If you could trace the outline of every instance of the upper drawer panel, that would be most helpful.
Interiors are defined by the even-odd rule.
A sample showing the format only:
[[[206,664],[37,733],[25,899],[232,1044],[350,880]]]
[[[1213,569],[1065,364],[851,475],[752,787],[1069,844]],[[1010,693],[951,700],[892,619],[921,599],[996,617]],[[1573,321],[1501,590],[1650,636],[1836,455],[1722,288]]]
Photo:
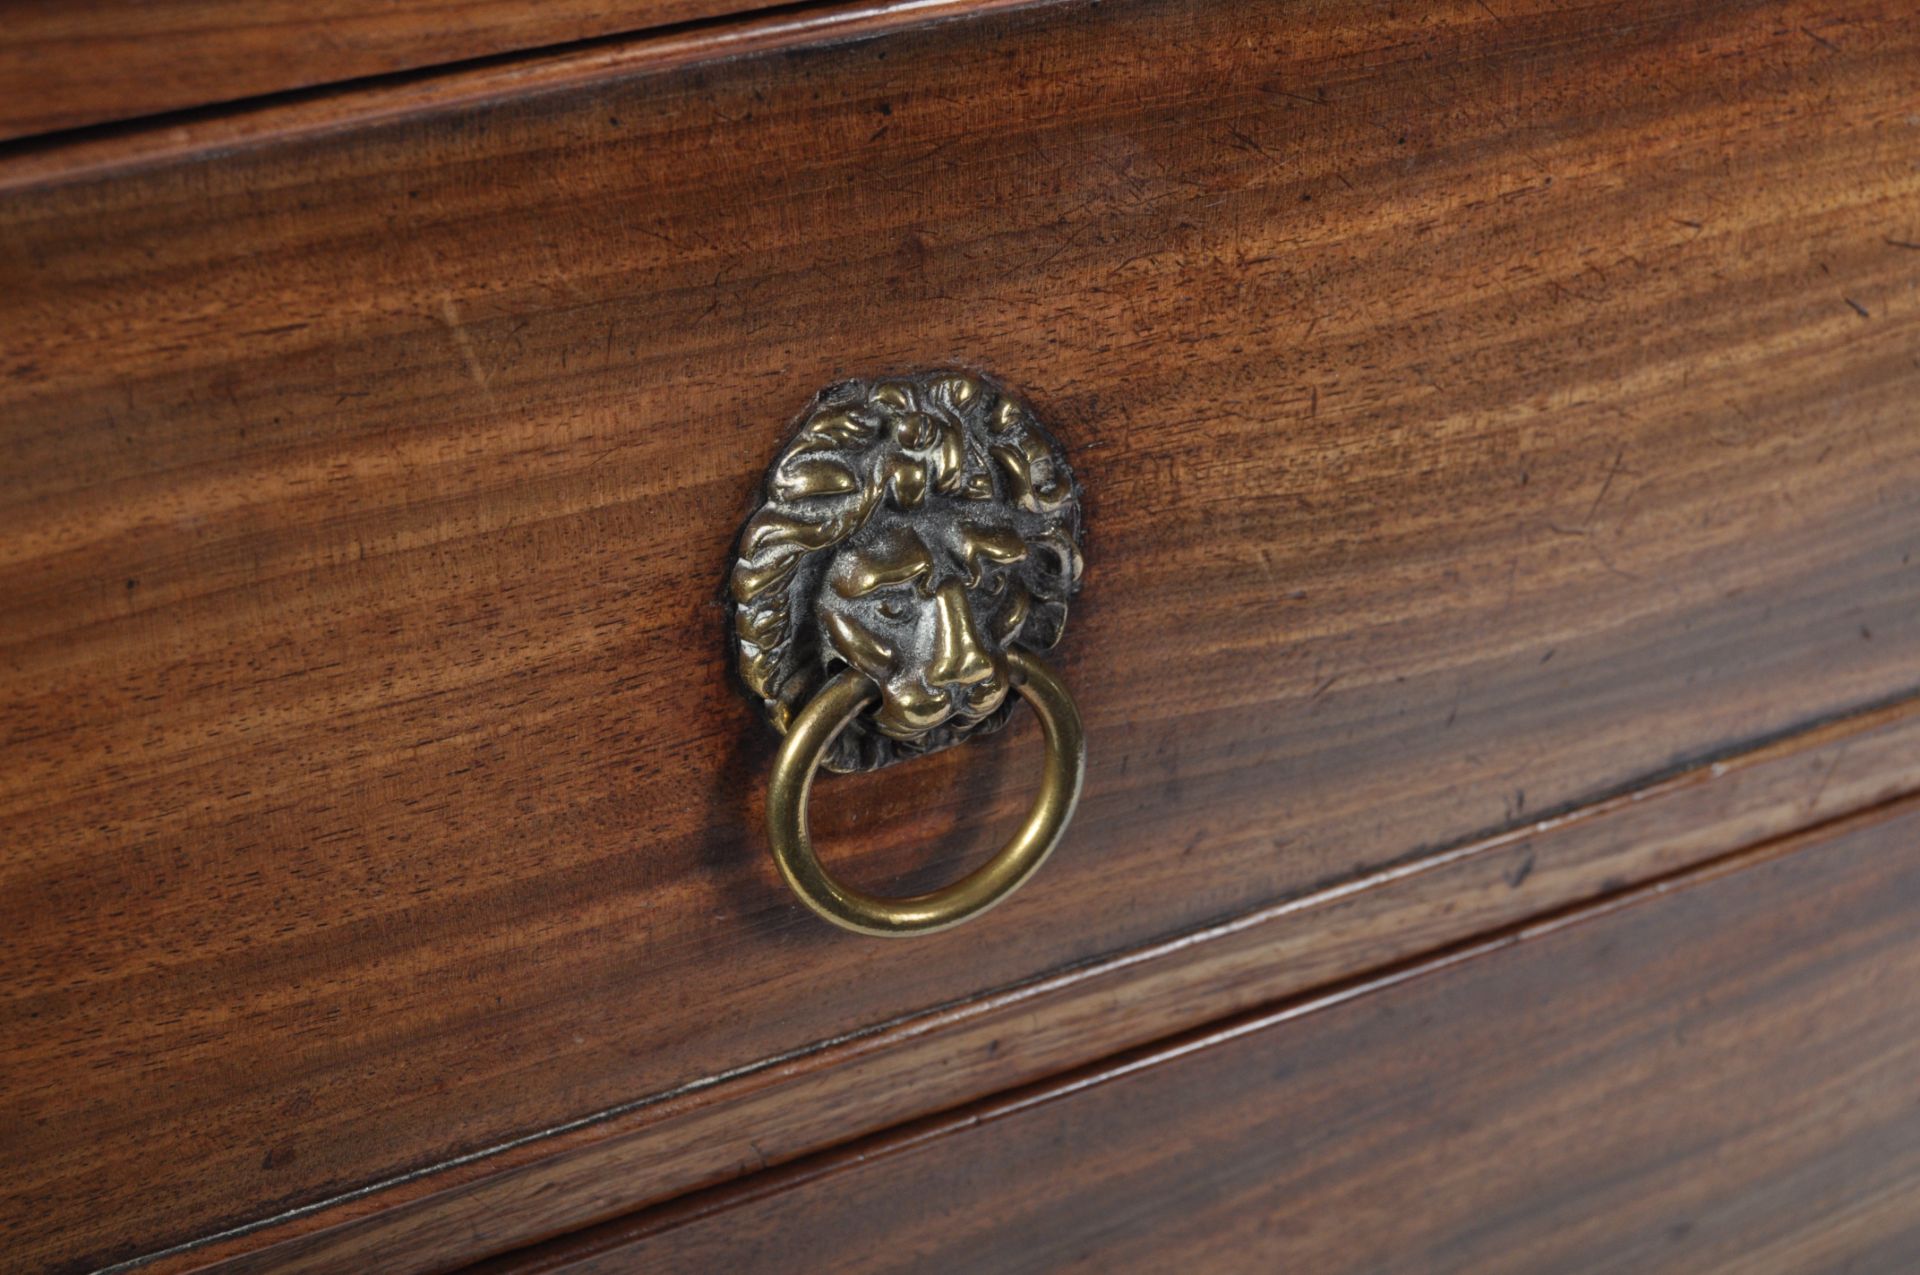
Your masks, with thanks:
[[[1915,433],[1915,28],[1895,4],[1639,4],[1635,21],[1543,4],[1422,9],[1153,1],[1026,10],[850,46],[587,79],[542,94],[15,190],[0,199],[0,1028],[0,1154],[15,1178],[0,1220],[14,1252],[79,1267],[190,1239],[1286,897],[1613,790],[1683,762],[1911,689],[1920,652],[1920,436]],[[1088,796],[1062,850],[1023,895],[967,928],[905,945],[846,937],[801,912],[771,870],[758,819],[772,740],[730,682],[721,584],[765,463],[814,388],[852,374],[959,363],[1022,386],[1066,442],[1088,490],[1087,583],[1059,657],[1089,726]],[[947,879],[1027,802],[1036,743],[1026,724],[998,739],[881,775],[820,784],[815,827],[850,875],[894,891]]]

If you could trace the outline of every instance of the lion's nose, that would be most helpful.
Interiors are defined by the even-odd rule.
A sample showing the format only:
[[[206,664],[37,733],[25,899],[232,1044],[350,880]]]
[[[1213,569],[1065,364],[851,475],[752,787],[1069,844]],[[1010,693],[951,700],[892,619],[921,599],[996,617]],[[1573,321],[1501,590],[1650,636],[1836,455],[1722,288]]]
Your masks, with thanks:
[[[966,686],[982,682],[994,676],[995,665],[976,623],[964,589],[959,583],[950,581],[936,590],[935,596],[933,652],[927,671],[927,682],[931,687]]]
[[[953,715],[953,706],[946,695],[905,684],[896,683],[888,687],[884,703],[874,720],[881,733],[900,739],[912,739],[943,723]]]

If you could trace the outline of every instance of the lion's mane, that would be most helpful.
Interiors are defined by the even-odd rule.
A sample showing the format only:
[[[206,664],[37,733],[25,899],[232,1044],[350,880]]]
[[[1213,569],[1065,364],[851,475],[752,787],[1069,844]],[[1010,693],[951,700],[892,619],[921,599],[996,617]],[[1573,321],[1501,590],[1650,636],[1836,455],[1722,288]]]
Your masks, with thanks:
[[[939,372],[919,376],[842,382],[819,393],[769,471],[762,503],[742,531],[731,581],[739,675],[781,733],[838,662],[810,619],[830,551],[857,533],[883,504],[941,517],[927,498],[990,499],[1011,510],[1014,523],[1030,549],[1017,571],[1032,600],[1027,613],[1004,643],[1043,651],[1058,642],[1081,573],[1079,492],[1062,450],[1016,397],[988,378],[969,372]],[[856,721],[839,736],[825,763],[832,771],[867,769],[956,742],[962,733],[949,724],[912,743],[890,739]],[[985,733],[1003,725],[1013,706],[1011,697],[999,710],[964,733]]]

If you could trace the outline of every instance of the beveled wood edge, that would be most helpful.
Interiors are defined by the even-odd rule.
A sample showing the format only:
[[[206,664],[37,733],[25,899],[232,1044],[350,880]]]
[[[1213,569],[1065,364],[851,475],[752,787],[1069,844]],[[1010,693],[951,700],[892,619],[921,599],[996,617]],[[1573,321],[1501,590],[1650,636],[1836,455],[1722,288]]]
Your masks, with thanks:
[[[910,27],[924,27],[1004,10],[1078,3],[1082,0],[849,0],[843,3],[746,13],[683,29],[640,30],[629,36],[601,37],[588,47],[500,55],[486,64],[402,72],[373,83],[348,82],[166,115],[144,117],[79,133],[33,136],[0,143],[0,195],[112,175],[124,171],[293,140],[303,140],[434,113],[481,106],[497,100],[578,88],[609,79],[657,73],[696,64],[868,39]]]
[[[945,1110],[954,1109],[1289,998],[1304,997],[1540,917],[1592,908],[1651,884],[1920,792],[1920,695],[1910,694],[1682,765],[1587,802],[1463,843],[1417,852],[1388,867],[1155,943],[804,1048],[118,1266],[109,1270],[428,1270],[419,1254],[462,1251],[470,1262],[588,1227]]]
[[[1920,794],[1907,794],[1654,877],[1595,901],[1572,903],[1428,953],[1238,1013],[955,1108],[920,1117],[740,1179],[735,1179],[459,1269],[460,1275],[551,1275],[741,1206],[803,1188],[1073,1096],[1088,1089],[1156,1068],[1379,993],[1447,972],[1519,945],[1613,917],[1648,903],[1707,886],[1876,825],[1913,816],[1920,807]]]

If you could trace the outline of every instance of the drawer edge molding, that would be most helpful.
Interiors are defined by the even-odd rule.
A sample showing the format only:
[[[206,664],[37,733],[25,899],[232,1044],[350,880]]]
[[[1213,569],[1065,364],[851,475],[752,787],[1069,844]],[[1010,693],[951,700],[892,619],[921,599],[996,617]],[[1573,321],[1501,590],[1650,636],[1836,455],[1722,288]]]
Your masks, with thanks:
[[[0,195],[105,177],[160,164],[319,137],[446,112],[478,108],[497,101],[671,71],[703,63],[822,47],[1014,9],[1080,4],[1084,0],[855,0],[843,3],[748,15],[682,30],[645,31],[560,51],[505,55],[484,65],[422,70],[374,84],[352,82],[315,88],[293,96],[245,100],[195,111],[146,117],[101,129],[0,142]]]

